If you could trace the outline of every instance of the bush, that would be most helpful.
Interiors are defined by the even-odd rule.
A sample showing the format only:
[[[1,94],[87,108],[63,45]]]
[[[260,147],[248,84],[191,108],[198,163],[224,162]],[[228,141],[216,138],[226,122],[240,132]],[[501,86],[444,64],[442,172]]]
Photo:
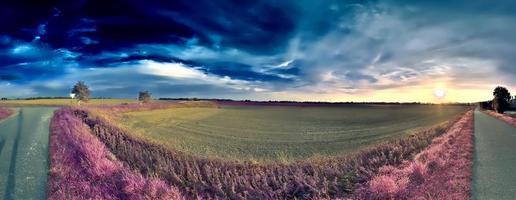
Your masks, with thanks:
[[[480,108],[484,110],[493,110],[492,106],[490,105],[492,105],[492,101],[483,101],[485,102],[480,102],[479,105]]]

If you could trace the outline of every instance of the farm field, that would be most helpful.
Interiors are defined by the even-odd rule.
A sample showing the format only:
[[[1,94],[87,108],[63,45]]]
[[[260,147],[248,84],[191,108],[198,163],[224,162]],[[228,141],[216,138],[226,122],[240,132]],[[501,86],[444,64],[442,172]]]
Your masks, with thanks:
[[[387,141],[413,132],[426,127],[433,126],[454,118],[466,111],[467,107],[458,106],[410,105],[343,105],[335,107],[255,106],[223,106],[219,108],[174,108],[168,109],[126,113],[117,119],[120,124],[131,133],[139,137],[163,144],[167,147],[203,156],[255,161],[270,160],[289,161],[303,159],[318,155],[334,155],[352,152],[367,146]]]

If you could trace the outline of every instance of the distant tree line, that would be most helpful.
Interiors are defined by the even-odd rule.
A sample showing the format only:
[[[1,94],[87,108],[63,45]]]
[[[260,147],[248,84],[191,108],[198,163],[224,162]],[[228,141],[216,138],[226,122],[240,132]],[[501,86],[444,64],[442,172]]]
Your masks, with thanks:
[[[341,105],[354,104],[352,105],[359,104],[357,105],[364,104],[368,104],[391,105],[434,105],[434,103],[411,102],[355,102],[351,101],[347,102],[337,102],[315,101],[276,101],[272,100],[264,101],[244,100],[223,99],[215,98],[198,98],[194,97],[192,98],[159,98],[159,100],[165,100],[188,101],[208,101],[231,102],[242,102],[265,103],[275,103],[282,104],[280,103],[289,104],[295,103],[310,104],[324,104]],[[445,103],[439,105],[475,105],[470,103]]]
[[[497,111],[495,112],[499,113],[504,113],[505,111],[512,110],[516,110],[516,106],[514,101],[508,89],[504,87],[499,86],[494,89],[493,94],[493,99],[489,101],[479,102],[479,105],[481,109],[485,109]],[[513,98],[516,99],[516,96]]]

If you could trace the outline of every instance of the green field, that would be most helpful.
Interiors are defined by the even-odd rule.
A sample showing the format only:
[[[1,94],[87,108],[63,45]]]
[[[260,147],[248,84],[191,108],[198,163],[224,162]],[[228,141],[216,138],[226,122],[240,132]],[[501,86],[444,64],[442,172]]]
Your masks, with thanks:
[[[118,119],[120,124],[136,135],[165,145],[172,148],[201,155],[243,160],[278,160],[287,161],[306,158],[316,155],[333,155],[355,151],[365,146],[381,142],[413,132],[424,127],[435,125],[454,118],[467,109],[466,107],[454,106],[405,105],[397,106],[359,105],[359,106],[319,107],[242,106],[227,106],[219,108],[172,108],[172,109],[125,113],[122,117]]]

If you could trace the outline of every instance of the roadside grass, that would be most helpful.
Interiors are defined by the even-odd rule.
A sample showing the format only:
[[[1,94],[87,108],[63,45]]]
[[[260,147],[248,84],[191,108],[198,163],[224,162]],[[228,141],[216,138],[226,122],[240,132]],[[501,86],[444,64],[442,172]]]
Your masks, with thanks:
[[[473,112],[470,111],[458,122],[444,134],[435,138],[430,146],[416,155],[414,159],[399,166],[391,166],[389,165],[381,167],[378,173],[357,192],[356,199],[469,199],[471,195],[471,188],[473,152]]]
[[[49,170],[49,177],[47,191],[48,199],[170,199],[179,200],[184,198],[177,188],[169,185],[162,180],[156,178],[144,177],[140,174],[128,168],[111,153],[101,141],[91,133],[89,127],[74,115],[74,111],[68,107],[55,112],[50,128],[49,157],[50,161]]]
[[[13,112],[15,111],[5,108],[1,108],[0,106],[0,121],[4,119],[5,119],[15,113]]]
[[[215,157],[234,160],[243,160],[257,162],[273,160],[287,162],[309,158],[315,156],[340,155],[356,151],[362,148],[390,140],[399,138],[427,127],[441,123],[458,116],[465,111],[468,107],[456,106],[416,105],[372,106],[353,106],[324,107],[320,106],[303,107],[271,106],[253,106],[189,107],[162,109],[123,113],[110,121],[119,125],[135,136],[161,144],[171,149],[187,152],[206,157]]]
[[[491,110],[481,110],[485,113],[489,115],[505,122],[514,126],[516,126],[516,117],[513,113],[512,115],[506,114],[502,114],[495,112]]]

